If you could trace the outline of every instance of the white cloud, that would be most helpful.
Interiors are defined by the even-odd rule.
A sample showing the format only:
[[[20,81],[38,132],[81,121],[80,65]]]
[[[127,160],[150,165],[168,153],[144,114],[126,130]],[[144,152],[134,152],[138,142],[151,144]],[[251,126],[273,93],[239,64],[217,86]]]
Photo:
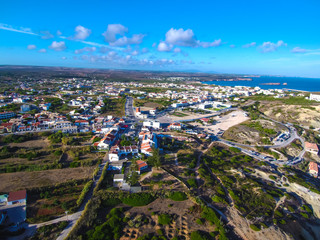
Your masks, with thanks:
[[[91,34],[91,30],[84,27],[80,25],[78,25],[75,29],[76,35],[75,33],[74,39],[79,40],[84,40]]]
[[[116,41],[116,35],[119,35],[124,36],[125,33],[128,32],[128,28],[120,24],[109,24],[106,31],[102,34],[105,38],[105,41],[111,43]]]
[[[66,60],[68,58],[64,56],[60,58],[63,60]]]
[[[37,48],[36,45],[28,45],[27,48],[29,50],[33,50]]]
[[[54,37],[54,35],[53,35],[48,31],[41,31],[41,35],[42,34],[44,35],[40,37],[43,39],[49,39]]]
[[[56,33],[58,36],[62,35],[62,32],[59,30],[58,29]]]
[[[138,44],[142,43],[142,41],[145,35],[141,34],[135,34],[130,38],[129,38],[125,36],[120,38],[113,42],[108,43],[112,46],[123,46],[127,45]]]
[[[134,50],[131,54],[132,56],[136,56],[139,55],[139,52],[136,50]]]
[[[303,49],[299,47],[296,47],[292,49],[291,52],[294,53],[306,53],[307,51],[307,49]]]
[[[37,52],[44,53],[48,52],[47,51],[46,49],[41,49]]]
[[[287,43],[284,43],[284,41],[280,40],[276,43],[268,42],[264,42],[260,47],[260,48],[263,53],[272,52],[276,51],[279,47],[283,46],[287,46]]]
[[[92,52],[96,51],[96,47],[83,47],[85,48],[75,50],[75,52],[74,50],[75,54],[80,54],[86,52]]]
[[[166,34],[166,38],[165,41],[170,44],[174,45],[183,46],[189,46],[193,47],[196,46],[197,42],[197,41],[193,32],[191,29],[183,30],[182,28],[178,29],[171,28]]]
[[[197,41],[198,46],[200,46],[204,48],[212,47],[216,47],[221,45],[221,39],[217,39],[219,40],[216,40],[212,42],[203,42]]]
[[[169,46],[174,46],[195,47],[201,47],[205,48],[212,47],[216,47],[221,45],[221,39],[216,40],[212,42],[203,42],[199,40],[197,40],[193,30],[189,29],[185,30],[181,28],[177,29],[171,28],[166,34],[165,43]],[[158,48],[159,50],[159,45]]]
[[[169,45],[165,42],[160,42],[157,49],[159,50],[157,51],[163,52],[167,52],[171,51],[173,46],[171,45]]]
[[[128,28],[120,24],[109,24],[106,31],[102,34],[105,38],[105,41],[109,43],[112,46],[122,46],[136,44],[140,44],[145,36],[144,34],[133,34],[131,38],[124,35],[128,32]],[[119,35],[123,37],[117,38],[117,37]]]
[[[110,51],[108,54],[109,57],[115,57],[117,54],[118,53],[114,51]]]
[[[248,48],[256,46],[256,42],[252,42],[247,44],[246,44],[241,47],[243,48]]]
[[[51,45],[50,44],[49,48],[54,50],[57,51],[62,51],[66,49],[66,46],[64,41],[56,42],[58,41],[53,41]]]
[[[26,34],[39,36],[39,34],[34,33],[30,28],[26,28],[22,27],[18,28],[15,28],[11,26],[6,24],[0,23],[0,29],[4,30],[9,31],[15,32],[22,33]]]
[[[175,47],[173,51],[176,53],[180,53],[181,51],[181,49],[176,47],[176,49]]]

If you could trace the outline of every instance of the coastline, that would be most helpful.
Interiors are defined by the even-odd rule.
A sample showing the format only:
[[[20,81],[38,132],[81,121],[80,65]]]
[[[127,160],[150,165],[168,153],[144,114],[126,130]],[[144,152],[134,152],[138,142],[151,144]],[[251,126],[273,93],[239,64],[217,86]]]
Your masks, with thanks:
[[[305,92],[320,92],[320,79],[312,78],[301,78],[279,77],[262,76],[258,78],[253,77],[251,81],[201,81],[202,84],[222,86],[227,86],[234,87],[238,86],[249,87],[258,87],[262,89],[268,90],[275,89],[281,89],[286,91]]]

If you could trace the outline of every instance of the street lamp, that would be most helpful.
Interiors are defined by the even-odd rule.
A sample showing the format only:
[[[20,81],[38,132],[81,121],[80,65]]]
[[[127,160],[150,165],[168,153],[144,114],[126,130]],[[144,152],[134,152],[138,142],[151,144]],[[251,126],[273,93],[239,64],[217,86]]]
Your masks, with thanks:
[[[67,218],[67,222],[68,220],[68,214],[67,216],[68,212],[69,211],[65,211],[66,216]]]

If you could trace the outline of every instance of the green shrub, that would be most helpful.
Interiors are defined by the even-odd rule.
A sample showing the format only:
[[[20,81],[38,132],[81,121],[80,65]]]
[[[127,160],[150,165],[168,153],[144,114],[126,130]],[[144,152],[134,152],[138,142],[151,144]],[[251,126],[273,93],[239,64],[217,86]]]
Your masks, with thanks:
[[[81,205],[86,195],[90,189],[93,183],[93,181],[91,180],[88,182],[87,182],[82,191],[76,203],[78,207]]]
[[[261,230],[259,226],[258,228],[258,226],[254,224],[250,224],[250,228],[255,231],[260,231]]]
[[[143,206],[147,205],[155,200],[155,198],[149,193],[132,193],[134,194],[130,194],[129,196],[122,199],[122,202],[128,205],[133,206]]]
[[[235,153],[239,153],[242,151],[238,148],[234,147],[230,147],[229,150]]]
[[[307,205],[305,203],[302,207],[302,209],[308,212],[309,213],[313,213],[312,209]]]
[[[269,175],[269,178],[273,180],[276,180],[277,178],[277,177],[273,175]]]
[[[192,240],[207,240],[211,239],[203,232],[199,231],[195,231],[191,233],[190,238]]]
[[[201,218],[197,218],[199,219],[196,219],[196,223],[200,225],[203,225],[204,223],[202,219]]]
[[[284,224],[286,224],[286,221],[283,219],[282,219],[278,222],[283,225]]]
[[[175,192],[174,192],[169,195],[169,198],[175,201],[183,201],[187,199],[187,195],[183,192],[177,192],[179,191]]]
[[[292,206],[288,206],[287,209],[291,212],[293,212],[291,213],[295,212],[294,208]]]
[[[197,183],[196,179],[192,178],[191,178],[187,180],[187,182],[190,187],[197,188]]]
[[[158,217],[158,223],[161,225],[167,225],[171,223],[172,222],[171,217],[170,215],[166,214],[160,214]]]

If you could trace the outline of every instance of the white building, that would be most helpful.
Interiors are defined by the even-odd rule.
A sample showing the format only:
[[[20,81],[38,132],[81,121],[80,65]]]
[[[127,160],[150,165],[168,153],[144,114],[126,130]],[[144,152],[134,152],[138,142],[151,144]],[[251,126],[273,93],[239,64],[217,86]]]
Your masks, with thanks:
[[[155,129],[160,129],[160,122],[156,120],[147,120],[143,122],[143,126],[147,127],[151,127]]]
[[[309,100],[320,101],[320,95],[318,94],[310,94]]]

